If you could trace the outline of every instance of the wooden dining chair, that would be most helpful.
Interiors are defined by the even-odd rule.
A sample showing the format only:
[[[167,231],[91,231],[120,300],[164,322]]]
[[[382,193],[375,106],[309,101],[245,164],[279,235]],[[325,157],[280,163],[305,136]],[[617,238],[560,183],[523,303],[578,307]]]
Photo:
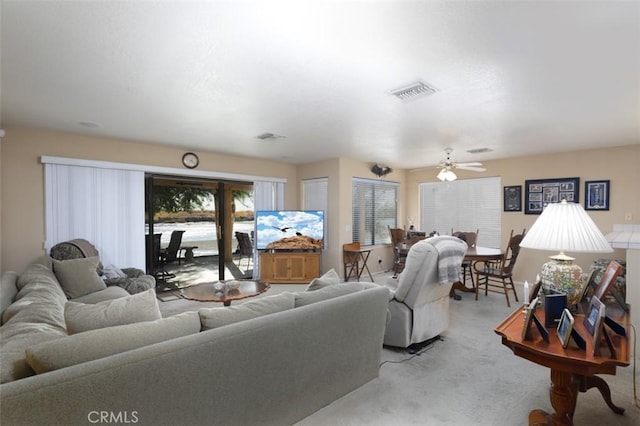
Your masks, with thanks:
[[[508,291],[512,289],[516,302],[519,300],[513,283],[512,274],[520,249],[520,243],[527,232],[524,228],[521,234],[513,235],[512,229],[507,247],[500,261],[496,263],[485,263],[483,268],[478,268],[478,261],[475,266],[477,276],[476,301],[480,287],[484,286],[485,290],[485,297],[489,291],[505,294],[508,307],[510,307],[510,303]]]
[[[407,243],[406,238],[406,233],[404,229],[398,228],[394,228],[388,227],[389,232],[391,240],[392,248],[394,257],[393,272],[394,279],[404,268],[405,263],[408,250],[405,247]]]
[[[344,277],[344,281],[349,281],[351,275],[355,273],[355,276],[358,277],[360,272],[359,261],[359,256],[352,251],[356,251],[360,250],[361,246],[359,242],[354,242],[352,243],[343,244],[343,255]]]
[[[476,247],[478,235],[479,235],[479,229],[476,230],[476,232],[466,232],[458,231],[454,232],[452,228],[452,236],[458,237],[466,242],[469,248]],[[463,279],[462,281],[466,286],[466,282],[468,278],[470,279],[472,284],[472,288],[475,288],[475,283],[473,271],[473,262],[464,260],[462,264],[462,273]]]

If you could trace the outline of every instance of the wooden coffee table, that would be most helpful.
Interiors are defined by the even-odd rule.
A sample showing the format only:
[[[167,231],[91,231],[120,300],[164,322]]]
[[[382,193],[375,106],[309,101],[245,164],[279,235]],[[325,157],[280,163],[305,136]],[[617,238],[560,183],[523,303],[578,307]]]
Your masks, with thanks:
[[[180,290],[181,296],[186,299],[207,302],[221,302],[226,306],[230,306],[231,301],[252,297],[267,291],[271,287],[268,283],[260,281],[240,280],[228,280],[226,281],[212,282],[193,285]],[[237,284],[237,288],[233,289],[226,289],[228,283]]]

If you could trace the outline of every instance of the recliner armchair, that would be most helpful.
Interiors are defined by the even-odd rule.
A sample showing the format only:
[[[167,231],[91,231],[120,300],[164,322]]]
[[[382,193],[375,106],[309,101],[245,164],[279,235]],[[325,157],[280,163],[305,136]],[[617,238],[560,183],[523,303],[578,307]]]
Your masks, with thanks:
[[[434,338],[447,329],[449,324],[449,293],[452,283],[459,279],[460,269],[467,247],[465,242],[457,238],[449,236],[438,236],[419,241],[412,246],[408,253],[404,269],[397,279],[390,278],[385,284],[391,291],[389,306],[389,317],[384,338],[384,345],[406,348],[412,345]]]

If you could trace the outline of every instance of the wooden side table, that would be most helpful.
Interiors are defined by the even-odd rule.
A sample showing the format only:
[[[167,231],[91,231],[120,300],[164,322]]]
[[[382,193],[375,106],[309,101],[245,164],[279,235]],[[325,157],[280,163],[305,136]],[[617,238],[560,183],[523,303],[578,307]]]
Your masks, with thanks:
[[[594,375],[599,374],[615,374],[617,366],[629,366],[629,350],[628,339],[609,331],[615,348],[615,354],[611,355],[605,345],[600,356],[595,356],[593,343],[583,325],[583,315],[575,315],[574,327],[587,342],[586,351],[573,346],[563,348],[555,329],[549,329],[549,343],[545,342],[535,329],[533,340],[522,341],[522,331],[524,324],[523,308],[519,308],[493,330],[502,337],[502,343],[511,349],[515,355],[549,368],[551,377],[550,400],[555,412],[549,413],[542,410],[532,410],[529,415],[529,425],[572,425],[577,399],[578,392],[586,392],[589,388],[597,387],[609,407],[617,414],[622,414],[625,410],[613,404],[609,388],[605,380]],[[621,309],[612,309],[608,316],[624,326],[628,336],[629,326],[629,316]],[[544,311],[539,308],[536,314],[539,318],[544,318]]]

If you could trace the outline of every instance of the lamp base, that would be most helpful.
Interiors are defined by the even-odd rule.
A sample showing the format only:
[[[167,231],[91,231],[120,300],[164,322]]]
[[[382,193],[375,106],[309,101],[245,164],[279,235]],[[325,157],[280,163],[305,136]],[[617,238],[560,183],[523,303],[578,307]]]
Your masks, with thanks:
[[[552,256],[550,261],[543,264],[540,274],[543,289],[547,292],[553,290],[563,293],[567,295],[567,307],[571,307],[578,303],[583,289],[583,280],[581,267],[573,263],[574,258],[563,255],[561,256]]]

